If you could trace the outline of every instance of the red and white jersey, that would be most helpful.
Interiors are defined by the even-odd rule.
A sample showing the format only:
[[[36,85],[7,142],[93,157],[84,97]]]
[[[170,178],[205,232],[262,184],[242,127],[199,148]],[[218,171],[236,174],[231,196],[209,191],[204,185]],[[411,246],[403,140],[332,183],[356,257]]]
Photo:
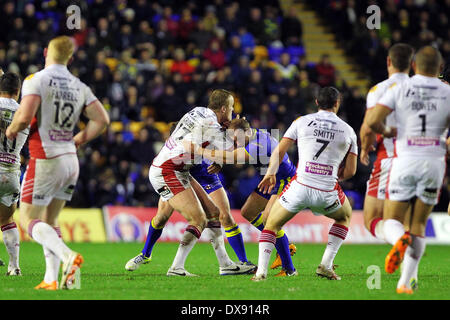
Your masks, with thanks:
[[[227,140],[225,132],[217,121],[217,117],[213,110],[203,107],[196,107],[184,115],[178,123],[175,129],[153,161],[152,165],[158,167],[170,170],[181,171],[187,170],[194,164],[200,164],[202,159],[199,157],[192,159],[185,149],[182,142],[184,140],[190,141],[197,145],[201,145],[203,147],[210,146],[216,149],[223,150],[228,149],[232,146],[231,142]]]
[[[301,117],[294,121],[285,133],[284,138],[292,139],[297,141],[299,156],[299,160],[297,170],[297,181],[302,184],[315,188],[326,191],[334,190],[338,179],[338,169],[348,152],[358,155],[357,139],[354,130],[334,113],[324,110]]]
[[[34,119],[32,120],[30,128],[29,147],[31,157],[41,159],[52,158],[69,153],[76,153],[76,148],[73,139],[73,131],[79,120],[80,115],[84,107],[97,100],[90,88],[83,83],[77,78],[71,74],[65,65],[53,64],[38,72],[30,75],[24,80],[22,90],[22,98],[28,95],[37,95],[41,97],[41,104]]]
[[[15,139],[11,142],[6,136],[6,129],[11,123],[15,113],[19,107],[19,104],[14,99],[8,98],[0,97],[0,171],[19,170],[20,168],[20,153],[28,137],[29,132],[29,128],[20,131]]]
[[[395,84],[400,83],[409,78],[408,74],[402,73],[394,73],[387,79],[377,84],[370,89],[366,101],[366,106],[368,110],[376,106],[377,103],[387,90],[390,87]],[[385,158],[394,156],[394,142],[393,138],[383,138],[383,136],[377,133],[377,161]],[[395,117],[393,112],[386,119],[386,126],[395,126]]]
[[[395,142],[395,156],[402,157],[406,156],[416,158],[444,158],[446,154],[446,141],[448,129],[450,122],[450,86],[442,82],[436,78],[416,75],[398,84],[390,87],[378,103],[392,109],[395,113],[397,136]]]

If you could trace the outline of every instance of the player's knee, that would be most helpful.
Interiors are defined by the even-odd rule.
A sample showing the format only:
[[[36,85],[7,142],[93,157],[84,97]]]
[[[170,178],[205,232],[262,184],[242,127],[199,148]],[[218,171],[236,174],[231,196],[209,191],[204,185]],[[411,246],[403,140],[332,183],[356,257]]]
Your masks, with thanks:
[[[225,211],[220,211],[220,214],[219,219],[222,226],[226,228],[229,227],[231,227],[235,225],[235,222],[229,210]]]

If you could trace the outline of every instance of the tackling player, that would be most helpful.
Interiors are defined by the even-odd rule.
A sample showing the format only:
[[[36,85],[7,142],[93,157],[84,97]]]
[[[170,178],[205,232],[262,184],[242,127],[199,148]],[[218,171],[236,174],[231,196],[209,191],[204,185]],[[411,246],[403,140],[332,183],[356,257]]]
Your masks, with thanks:
[[[247,119],[233,119],[227,132],[231,133],[236,147],[233,151],[225,151],[201,147],[197,145],[186,145],[186,149],[190,147],[194,149],[195,153],[218,163],[235,164],[249,163],[254,165],[256,169],[266,170],[271,155],[279,142],[265,130],[252,129]],[[241,210],[241,214],[245,218],[262,232],[269,211],[277,196],[282,191],[285,184],[287,185],[295,174],[296,168],[289,158],[286,154],[277,172],[277,184],[269,194],[265,194],[256,189],[249,197]],[[277,235],[277,240],[275,245],[279,254],[271,267],[273,269],[282,266],[282,269],[277,276],[293,276],[298,274],[292,262],[291,255],[296,252],[296,248],[294,244],[290,244],[287,236],[283,230],[280,230]],[[225,232],[230,232],[226,228]]]
[[[361,149],[360,160],[365,165],[369,165],[369,152],[374,149],[374,144],[376,141],[376,157],[370,177],[367,183],[366,195],[364,201],[364,223],[367,230],[378,239],[386,241],[382,232],[383,216],[383,205],[384,203],[387,179],[394,154],[394,142],[393,138],[386,138],[379,134],[375,134],[364,121],[360,129]],[[409,73],[413,52],[413,48],[406,44],[399,43],[394,45],[389,49],[386,61],[389,78],[377,84],[368,91],[366,106],[367,107],[365,120],[373,110],[376,104],[390,86],[400,83],[409,77]],[[386,120],[388,125],[390,125],[395,122],[395,115],[391,114]]]
[[[77,147],[97,137],[109,123],[109,117],[102,105],[89,88],[69,72],[67,65],[72,59],[74,45],[72,39],[66,36],[59,36],[50,41],[48,47],[44,49],[45,68],[39,72],[28,76],[23,83],[21,104],[5,133],[10,141],[17,139],[19,133],[31,124],[29,138],[30,158],[22,185],[20,203],[20,223],[23,230],[28,230],[30,237],[43,246],[46,263],[46,272],[43,280],[35,289],[56,290],[60,265],[62,261],[62,273],[59,289],[77,288],[79,283],[76,276],[84,258],[78,253],[73,251],[62,241],[57,223],[57,218],[66,201],[71,199],[79,173],[79,165],[76,153]],[[82,112],[89,120],[85,128],[73,137],[73,132]]]
[[[368,117],[367,122],[372,130],[381,134],[391,134],[396,133],[395,152],[389,179],[384,208],[384,234],[388,241],[395,243],[385,259],[385,269],[387,273],[393,273],[403,261],[403,269],[397,285],[397,293],[403,293],[412,294],[415,286],[414,276],[417,272],[418,266],[426,246],[425,233],[425,228],[428,217],[438,200],[446,169],[446,142],[450,120],[450,87],[437,79],[442,58],[438,50],[430,46],[426,46],[419,50],[412,65],[416,75],[388,89],[385,95],[379,101],[373,112]],[[404,223],[405,215],[409,207],[412,207],[412,215],[409,232],[405,232]],[[395,127],[385,125],[384,121],[389,114],[395,111],[396,117]]]
[[[20,191],[20,162],[21,158],[20,153],[27,139],[29,131],[28,127],[18,133],[16,140],[9,141],[6,136],[6,130],[19,106],[18,101],[21,84],[19,76],[10,72],[8,72],[0,77],[0,178],[2,183],[0,185],[0,224],[3,235],[3,240],[9,255],[9,260],[8,269],[6,275],[21,275],[21,271],[19,265],[19,247],[20,239],[18,230],[16,224],[13,219],[13,215],[17,207]]]
[[[221,167],[215,164],[210,165],[203,161],[202,164],[195,165],[189,170],[192,176],[201,186],[211,198],[218,208],[220,213],[220,221],[223,226],[236,225],[239,232],[240,237],[229,237],[228,240],[240,260],[242,267],[236,268],[230,259],[228,259],[227,267],[220,268],[219,275],[234,275],[248,273],[254,270],[256,266],[247,260],[242,236],[239,229],[230,213],[230,208],[227,196],[220,180],[216,173]],[[159,199],[157,214],[153,218],[150,223],[144,247],[141,253],[127,262],[125,269],[129,271],[133,271],[139,268],[143,264],[150,263],[153,247],[161,235],[164,227],[174,211],[170,204]],[[217,240],[220,241],[217,245],[212,243],[217,254],[227,256],[224,246],[223,240]],[[233,238],[239,238],[233,243]]]
[[[346,237],[351,216],[352,209],[349,202],[338,183],[338,179],[342,181],[353,176],[356,172],[357,154],[357,146],[356,135],[353,129],[336,115],[340,105],[340,93],[332,86],[320,89],[316,102],[320,111],[299,118],[292,123],[279,144],[272,154],[267,172],[258,187],[264,193],[271,192],[277,182],[276,173],[288,149],[297,141],[299,160],[296,176],[285,188],[272,207],[269,214],[266,225],[260,236],[258,270],[252,280],[259,281],[266,279],[269,259],[274,247],[277,233],[285,223],[301,210],[309,207],[314,214],[327,216],[335,221],[329,232],[327,246],[321,262],[316,271],[316,275],[333,280],[341,280],[334,272],[333,261],[342,243]],[[345,165],[341,166],[345,158]]]
[[[222,129],[222,125],[231,121],[234,103],[234,99],[231,93],[225,90],[217,89],[212,92],[209,99],[208,108],[197,107],[183,116],[159,153],[154,159],[150,169],[149,176],[151,184],[161,197],[162,201],[167,201],[170,208],[179,212],[187,219],[189,225],[184,233],[174,260],[167,273],[168,276],[190,276],[194,275],[185,270],[185,260],[204,230],[208,232],[216,252],[221,272],[229,270],[240,272],[244,269],[253,270],[255,266],[234,264],[227,255],[223,244],[223,237],[219,217],[219,210],[205,191],[189,172],[193,163],[199,163],[201,159],[193,159],[191,154],[183,147],[184,140],[205,145],[211,144],[220,149],[227,148],[226,137]]]

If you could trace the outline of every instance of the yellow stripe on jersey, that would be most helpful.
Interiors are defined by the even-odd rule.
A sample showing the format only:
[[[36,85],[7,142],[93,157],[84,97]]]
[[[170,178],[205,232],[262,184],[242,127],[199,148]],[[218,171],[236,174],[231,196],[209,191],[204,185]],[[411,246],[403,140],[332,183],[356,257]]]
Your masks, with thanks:
[[[25,78],[25,80],[29,80],[34,77],[35,74],[34,73],[29,75]]]
[[[286,180],[282,179],[281,181],[280,179],[280,187],[278,188],[277,195],[279,195],[283,190],[286,184],[286,181],[288,185],[289,184],[291,180],[291,177],[290,177]]]

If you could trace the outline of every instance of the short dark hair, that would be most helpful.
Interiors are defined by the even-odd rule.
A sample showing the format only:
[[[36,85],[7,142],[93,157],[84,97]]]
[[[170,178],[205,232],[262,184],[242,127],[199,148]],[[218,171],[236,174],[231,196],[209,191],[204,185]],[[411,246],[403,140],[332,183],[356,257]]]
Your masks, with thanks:
[[[231,95],[232,97],[232,93],[230,91],[223,89],[215,89],[211,94],[209,98],[208,107],[209,108],[213,110],[218,110],[223,106],[229,105],[228,104],[228,100]]]
[[[0,78],[0,92],[5,93],[12,95],[14,95],[18,93],[20,89],[21,83],[20,77],[16,74],[11,72],[5,72]]]
[[[412,58],[414,53],[414,49],[410,45],[403,43],[397,43],[392,46],[388,51],[388,55],[391,60],[392,64],[395,68],[401,72],[407,71],[411,64]]]
[[[421,48],[420,48],[416,55],[415,59],[416,65],[419,70],[428,74],[433,75],[438,74],[440,66],[442,61],[442,57],[439,51],[435,48],[431,46],[426,46]]]
[[[340,98],[340,94],[338,90],[336,88],[329,86],[331,87],[325,87],[320,89],[317,98],[318,105],[319,109],[332,109],[336,103]]]

